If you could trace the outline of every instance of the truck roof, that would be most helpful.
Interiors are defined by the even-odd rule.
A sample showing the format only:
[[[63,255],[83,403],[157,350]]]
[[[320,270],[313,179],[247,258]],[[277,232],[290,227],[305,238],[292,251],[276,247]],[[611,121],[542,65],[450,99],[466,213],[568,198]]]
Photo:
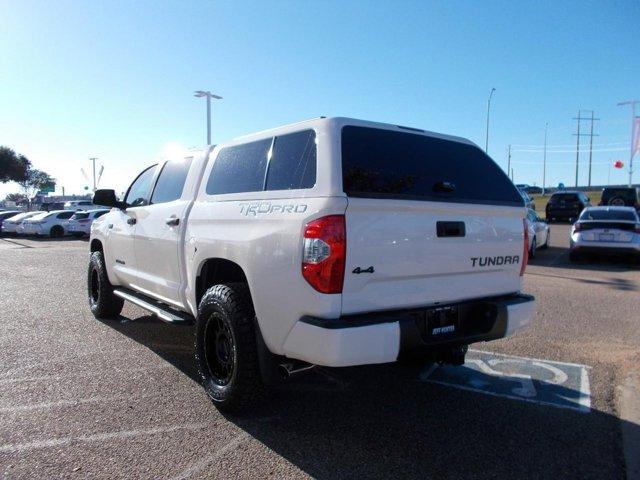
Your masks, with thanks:
[[[477,146],[476,144],[466,138],[434,132],[412,127],[345,117],[318,117],[305,120],[236,137],[229,142],[223,142],[223,144],[230,143],[238,143],[242,141],[253,140],[258,140],[265,137],[290,133],[298,130],[302,127],[310,128],[332,126],[340,128],[345,125],[350,125],[399,131],[410,133],[419,134],[467,144]]]

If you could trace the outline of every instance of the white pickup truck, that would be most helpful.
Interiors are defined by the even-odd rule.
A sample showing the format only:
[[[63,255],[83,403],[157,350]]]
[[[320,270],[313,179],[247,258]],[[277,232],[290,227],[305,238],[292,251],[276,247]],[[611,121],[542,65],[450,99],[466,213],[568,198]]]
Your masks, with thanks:
[[[502,338],[529,326],[534,314],[535,298],[520,293],[528,252],[526,213],[521,195],[501,169],[470,140],[406,127],[343,118],[319,118],[257,133],[145,168],[130,186],[122,202],[112,190],[97,190],[93,203],[114,208],[92,223],[87,291],[91,310],[97,318],[118,318],[125,299],[172,323],[195,324],[196,361],[205,390],[218,407],[238,408],[254,401],[279,372],[289,373],[316,365],[334,367],[393,362],[405,356],[462,364],[468,344]]]

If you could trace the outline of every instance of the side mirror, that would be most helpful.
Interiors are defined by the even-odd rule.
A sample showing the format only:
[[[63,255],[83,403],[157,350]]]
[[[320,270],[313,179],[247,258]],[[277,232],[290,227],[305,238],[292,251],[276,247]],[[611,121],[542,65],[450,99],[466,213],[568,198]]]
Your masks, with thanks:
[[[95,191],[93,199],[93,204],[98,205],[117,208],[122,209],[126,209],[126,204],[118,200],[116,196],[115,191],[110,189],[100,189]]]

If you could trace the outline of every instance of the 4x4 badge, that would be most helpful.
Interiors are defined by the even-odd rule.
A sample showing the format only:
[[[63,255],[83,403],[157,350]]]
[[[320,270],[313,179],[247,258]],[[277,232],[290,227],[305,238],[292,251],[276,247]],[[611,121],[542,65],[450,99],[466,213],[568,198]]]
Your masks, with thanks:
[[[352,272],[353,274],[370,273],[374,273],[374,268],[375,267],[371,266],[366,269],[361,269],[360,267],[356,267]]]

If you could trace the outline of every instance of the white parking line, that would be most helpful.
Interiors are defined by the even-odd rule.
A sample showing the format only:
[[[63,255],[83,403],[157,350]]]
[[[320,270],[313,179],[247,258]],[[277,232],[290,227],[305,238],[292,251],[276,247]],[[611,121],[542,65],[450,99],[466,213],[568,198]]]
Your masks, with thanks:
[[[248,433],[243,431],[236,436],[219,449],[187,468],[176,476],[171,479],[174,480],[185,480],[204,469],[221,457],[238,446],[243,441],[250,436]]]
[[[7,407],[0,408],[0,413],[17,413],[36,410],[47,409],[69,406],[76,406],[84,404],[117,401],[125,399],[131,399],[140,400],[140,399],[152,397],[151,395],[138,396],[136,395],[118,395],[116,396],[98,396],[72,400],[62,400],[51,402],[45,402],[36,404]]]
[[[8,378],[0,378],[0,385],[19,383],[36,382],[46,381],[57,382],[66,378],[75,378],[96,376],[96,370],[92,370],[56,375],[45,375],[28,377]],[[173,365],[164,363],[152,368],[146,367],[136,367],[124,369],[120,366],[117,371],[119,373],[130,374],[148,372],[152,372],[157,370],[170,369],[175,368]],[[101,380],[104,380],[105,376],[101,376]]]
[[[101,442],[107,440],[120,440],[138,436],[145,436],[169,433],[181,430],[199,430],[209,425],[205,423],[197,423],[193,424],[177,425],[166,427],[160,427],[145,429],[141,429],[112,432],[81,436],[56,438],[36,441],[18,444],[8,444],[0,445],[0,453],[19,453],[31,450],[55,447],[66,446],[75,443],[80,443]]]
[[[580,392],[580,397],[578,401],[584,411],[590,411],[591,407],[591,401],[590,384],[587,371],[587,368],[591,367],[586,367],[582,369],[581,375]]]

